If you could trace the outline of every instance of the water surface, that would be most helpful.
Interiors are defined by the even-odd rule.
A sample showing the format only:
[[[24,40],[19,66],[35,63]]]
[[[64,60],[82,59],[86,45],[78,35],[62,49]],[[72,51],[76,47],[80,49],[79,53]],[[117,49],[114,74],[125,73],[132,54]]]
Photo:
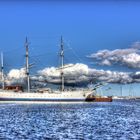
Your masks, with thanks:
[[[81,140],[124,140],[134,140],[132,139],[139,140],[140,138],[140,101],[130,101],[123,100],[119,101],[115,101],[111,103],[93,103],[63,104],[38,104],[8,103],[10,104],[4,103],[0,103],[0,140],[43,140],[70,140],[74,139]]]

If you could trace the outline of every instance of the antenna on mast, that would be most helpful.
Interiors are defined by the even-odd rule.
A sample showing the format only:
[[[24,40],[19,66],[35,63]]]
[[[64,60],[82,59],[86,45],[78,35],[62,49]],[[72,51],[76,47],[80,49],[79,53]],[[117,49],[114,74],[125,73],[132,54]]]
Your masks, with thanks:
[[[60,53],[61,61],[61,83],[62,81],[61,85],[62,83],[61,87],[61,91],[64,91],[64,75],[63,71],[64,63],[64,50],[63,39],[61,35],[61,47],[60,45],[61,49]]]
[[[26,70],[27,84],[27,91],[30,92],[30,82],[29,69],[29,56],[28,45],[29,45],[27,37],[26,38],[25,43],[26,53],[25,58],[26,56]]]
[[[3,57],[3,53],[1,51],[1,72],[2,84],[2,88],[3,90],[5,86],[4,81],[4,68]]]

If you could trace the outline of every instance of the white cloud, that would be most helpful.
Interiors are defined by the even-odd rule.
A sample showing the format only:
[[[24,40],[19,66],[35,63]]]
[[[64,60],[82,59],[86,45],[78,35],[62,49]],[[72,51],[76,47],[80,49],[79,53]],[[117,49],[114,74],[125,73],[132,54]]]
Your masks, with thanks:
[[[103,81],[113,83],[129,83],[134,82],[134,78],[133,80],[132,75],[133,74],[125,72],[109,71],[93,69],[89,68],[87,65],[78,63],[79,64],[71,65],[71,67],[68,67],[63,71],[65,76],[65,79],[69,79],[69,80],[65,82],[71,83],[70,82],[76,83],[74,82],[89,82],[96,79],[98,81]],[[45,81],[48,81],[52,83],[58,82],[58,84],[61,80],[60,77],[60,73],[58,76],[58,69],[53,67],[53,71],[52,72],[52,68],[46,68],[42,70],[39,71],[39,74],[47,80]]]
[[[106,71],[102,70],[91,69],[91,72],[92,76],[97,77],[95,78],[99,81],[103,81],[111,83],[129,83],[133,82],[133,80],[130,75],[130,73],[121,72],[113,71],[108,71],[110,70]]]
[[[16,79],[25,78],[26,77],[25,70],[26,69],[23,68],[19,69],[14,69],[10,70],[10,72],[8,74],[8,78],[11,79]]]
[[[25,69],[23,68],[19,69],[13,69],[8,72],[10,73],[8,73],[6,78],[5,79],[5,83],[6,81],[7,85],[15,84],[19,84],[24,85],[26,84],[25,80],[26,74],[25,73]]]
[[[65,65],[64,67],[63,74],[64,72],[65,82],[68,83],[76,83],[88,81],[90,78],[88,77],[89,73],[89,69],[88,66],[83,64],[78,63],[74,65],[74,64]],[[46,68],[42,70],[38,71],[38,73],[42,78],[43,79],[44,77],[44,80],[48,81],[46,82],[55,83],[60,83],[61,81],[60,75],[61,71],[61,67],[60,69],[53,67],[49,68]]]
[[[101,50],[96,53],[94,53],[88,56],[90,58],[94,59],[93,61],[97,60],[98,62],[98,64],[103,65],[112,66],[110,65],[117,64],[124,65],[128,67],[135,68],[140,68],[140,53],[139,55],[140,42],[135,42],[132,46],[132,48],[123,49],[107,50]]]
[[[65,80],[66,84],[80,84],[82,85],[90,83],[92,81],[102,82],[102,81],[110,83],[127,83],[140,82],[140,71],[139,71],[135,73],[123,72],[113,71],[107,70],[109,71],[103,70],[92,69],[87,66],[87,65],[79,63],[75,64],[66,65],[64,71]],[[38,75],[36,76],[32,76],[31,79],[32,82],[31,82],[34,87],[37,87],[46,86],[47,83],[51,83],[60,84],[61,80],[60,75],[60,70],[62,70],[55,67],[49,67],[51,68],[46,68],[42,70],[38,71]],[[25,69],[12,69],[8,74],[6,78],[6,82],[8,85],[15,84],[20,84],[25,86],[26,82],[26,80]]]
[[[140,55],[136,53],[130,53],[130,54],[122,56],[122,62],[129,67],[136,68],[140,68]]]
[[[74,65],[74,64],[65,65],[64,68],[63,72],[64,70],[64,75],[67,76],[79,76],[88,74],[88,66],[80,63],[78,63]],[[47,76],[54,77],[60,77],[60,74],[61,68],[59,69],[55,67],[50,67],[52,68],[46,68],[42,70],[38,71],[39,74],[45,77],[49,77]]]
[[[101,64],[102,65],[104,65],[111,66],[111,62],[108,60],[106,59],[102,61]]]

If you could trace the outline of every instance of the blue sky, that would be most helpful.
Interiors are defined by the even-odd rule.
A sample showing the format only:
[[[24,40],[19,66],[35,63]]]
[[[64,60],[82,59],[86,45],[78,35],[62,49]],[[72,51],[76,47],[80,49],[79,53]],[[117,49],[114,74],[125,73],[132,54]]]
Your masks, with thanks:
[[[58,65],[57,58],[58,58],[57,53],[59,49],[60,36],[63,35],[66,49],[67,58],[66,62],[76,63],[80,61],[88,65],[89,67],[94,68],[108,70],[126,71],[130,71],[134,72],[139,69],[133,69],[123,66],[112,66],[110,67],[93,64],[94,61],[85,56],[95,53],[99,50],[110,49],[108,50],[122,49],[129,48],[135,42],[140,40],[140,2],[137,0],[132,1],[128,0],[121,0],[117,1],[113,0],[98,0],[100,1],[92,0],[86,1],[82,0],[72,1],[49,1],[45,0],[39,1],[40,0],[19,1],[10,1],[0,1],[0,51],[4,51],[6,67],[5,68],[7,71],[14,67],[16,68],[24,66],[24,45],[25,37],[28,36],[30,44],[31,61],[36,63],[35,69],[39,69],[45,67],[54,65]],[[74,60],[76,59],[75,53],[77,55],[79,59]],[[70,49],[72,46],[73,51]],[[35,58],[33,56],[39,56]]]
[[[20,2],[13,1],[9,2],[1,2],[0,7],[0,16],[1,20],[0,27],[1,35],[0,33],[1,50],[3,51],[12,50],[16,48],[23,48],[24,40],[27,35],[31,43],[31,47],[37,46],[47,52],[48,48],[57,46],[59,42],[59,36],[63,35],[65,42],[77,51],[81,50],[80,57],[84,57],[89,54],[98,50],[105,49],[127,48],[134,42],[139,40],[140,36],[140,27],[139,29],[140,22],[139,18],[140,8],[140,3],[135,1],[134,2],[124,1],[99,1],[101,2],[93,1],[78,1],[74,2],[54,1],[53,2],[47,1],[32,1],[28,2],[24,1]]]

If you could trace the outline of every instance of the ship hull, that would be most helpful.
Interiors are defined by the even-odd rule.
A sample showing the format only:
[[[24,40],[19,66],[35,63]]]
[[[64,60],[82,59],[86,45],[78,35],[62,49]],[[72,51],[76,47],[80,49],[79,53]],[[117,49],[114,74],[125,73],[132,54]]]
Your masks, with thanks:
[[[80,99],[76,98],[70,99],[71,98],[66,99],[65,97],[65,99],[59,98],[61,99],[56,99],[50,98],[52,99],[48,98],[45,99],[41,98],[0,98],[0,101],[35,101],[35,102],[39,101],[40,103],[40,101],[45,102],[82,102],[87,100],[85,99]]]
[[[0,101],[23,101],[27,102],[25,101],[40,102],[112,102],[113,101],[111,97],[105,97],[107,98],[102,97],[98,98],[94,97],[96,98],[90,98],[80,99],[76,98],[70,99],[71,98],[65,99],[67,98],[63,99],[59,98],[61,99],[49,99],[35,98],[0,98]]]
[[[59,93],[61,92],[53,93],[24,93],[8,92],[0,92],[0,101],[23,101],[27,102],[25,101],[40,102],[112,102],[112,97],[102,97],[90,96],[94,92],[90,91],[83,91],[81,92],[67,92]]]
[[[85,101],[87,96],[86,95],[86,94],[90,94],[93,92],[89,91],[91,92],[87,92],[81,91],[83,92],[64,92],[60,93],[62,92],[51,93],[47,92],[49,93],[27,93],[5,92],[0,92],[0,101],[37,101],[41,102],[39,101],[46,102],[76,102]]]

